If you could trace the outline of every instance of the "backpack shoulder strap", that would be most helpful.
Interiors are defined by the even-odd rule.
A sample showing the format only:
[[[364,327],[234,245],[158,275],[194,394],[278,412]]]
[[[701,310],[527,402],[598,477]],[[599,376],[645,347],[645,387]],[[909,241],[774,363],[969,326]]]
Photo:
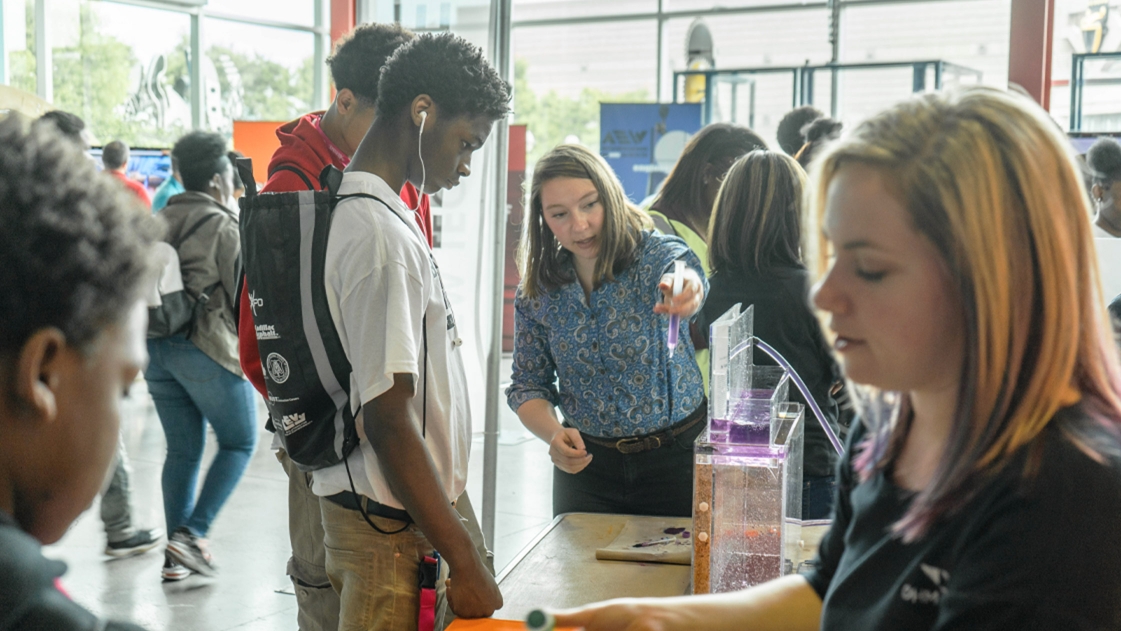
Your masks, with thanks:
[[[308,190],[316,190],[312,182],[304,172],[298,168],[291,165],[280,165],[270,171],[269,176],[271,176],[280,171],[286,171],[294,173],[303,181]]]
[[[388,209],[392,215],[396,217],[404,223],[408,228],[409,224],[408,221],[402,217],[387,203],[385,201],[374,195],[366,193],[352,193],[354,194],[338,195],[332,198],[332,206],[337,205],[337,203],[346,199],[355,198],[365,198],[374,200],[380,203]]]
[[[182,243],[186,241],[191,236],[204,224],[213,218],[219,216],[219,213],[209,213],[197,221],[179,236],[179,238],[172,242],[168,241],[177,251]]]
[[[676,230],[665,216],[655,210],[649,213],[649,214],[656,228],[665,235],[670,236],[678,236]]]
[[[422,319],[423,356],[422,361],[424,366],[422,399],[423,403],[422,412],[422,436],[426,436],[427,414],[427,368],[428,350],[427,317],[427,308],[425,308]],[[391,214],[403,222],[408,230],[413,230],[407,220],[394,211],[390,205],[380,198],[374,195],[366,193],[356,193],[344,195],[333,194],[336,189],[331,189],[333,193],[331,203],[333,209],[339,201],[350,198],[365,198],[375,200],[387,208]],[[429,249],[429,257],[435,267],[435,262]]]

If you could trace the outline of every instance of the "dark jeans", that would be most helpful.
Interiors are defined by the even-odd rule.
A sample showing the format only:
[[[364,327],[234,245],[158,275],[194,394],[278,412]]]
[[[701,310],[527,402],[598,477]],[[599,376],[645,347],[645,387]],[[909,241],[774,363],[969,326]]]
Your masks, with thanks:
[[[835,492],[835,476],[813,477],[803,475],[802,508],[802,520],[831,519]]]
[[[589,465],[578,474],[570,474],[555,468],[553,479],[553,516],[570,512],[608,513],[640,515],[690,517],[692,513],[694,459],[693,444],[706,425],[703,421],[676,437],[673,443],[654,450],[636,454],[623,454],[615,449],[585,441],[586,448],[593,457]]]

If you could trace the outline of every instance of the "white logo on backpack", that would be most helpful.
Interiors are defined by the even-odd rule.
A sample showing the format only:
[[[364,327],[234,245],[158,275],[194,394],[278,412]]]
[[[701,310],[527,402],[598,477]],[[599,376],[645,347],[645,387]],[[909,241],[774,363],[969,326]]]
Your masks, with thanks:
[[[283,384],[289,377],[290,372],[289,365],[286,359],[279,354],[274,352],[269,354],[266,359],[266,368],[269,376],[276,384]]]
[[[257,315],[256,310],[258,306],[263,306],[264,303],[263,298],[257,298],[254,292],[250,292],[248,297],[252,312],[255,317]]]
[[[280,424],[286,436],[289,435],[307,425],[306,415],[302,413],[297,413],[283,416]]]

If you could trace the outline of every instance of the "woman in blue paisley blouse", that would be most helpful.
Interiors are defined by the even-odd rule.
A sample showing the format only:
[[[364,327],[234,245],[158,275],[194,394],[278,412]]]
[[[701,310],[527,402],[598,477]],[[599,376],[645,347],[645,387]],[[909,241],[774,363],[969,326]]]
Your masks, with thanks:
[[[561,145],[537,162],[531,188],[531,201],[518,259],[522,280],[515,301],[515,346],[512,383],[506,392],[509,404],[530,431],[547,443],[554,464],[553,513],[588,512],[690,516],[692,489],[692,442],[704,427],[706,403],[687,323],[699,311],[708,288],[700,262],[681,238],[653,234],[649,217],[627,200],[618,179],[600,156],[580,146]],[[677,348],[672,358],[666,343],[667,315],[681,316]],[[686,262],[685,285],[678,297],[671,294],[674,260]],[[563,415],[563,425],[556,413],[557,405]]]

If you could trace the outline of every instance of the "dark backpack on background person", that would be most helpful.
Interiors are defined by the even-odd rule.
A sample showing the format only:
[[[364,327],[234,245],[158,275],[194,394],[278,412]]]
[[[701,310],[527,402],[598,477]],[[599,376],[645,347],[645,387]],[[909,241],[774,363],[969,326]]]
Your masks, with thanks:
[[[322,190],[257,194],[249,159],[239,159],[237,165],[247,191],[239,201],[242,264],[265,381],[271,429],[276,433],[289,457],[305,472],[342,463],[359,441],[350,401],[350,378],[352,369],[330,313],[325,284],[326,251],[332,217],[338,201],[351,197],[366,197],[390,206],[376,197],[368,194],[338,195],[343,173],[329,165],[320,175]]]
[[[177,239],[157,242],[153,256],[157,262],[160,272],[150,289],[147,299],[149,313],[147,335],[148,339],[168,337],[182,333],[190,334],[197,309],[208,302],[210,294],[220,282],[211,286],[198,296],[193,295],[185,286],[178,250],[199,229],[211,219],[220,216],[216,214],[208,214],[183,231]]]

